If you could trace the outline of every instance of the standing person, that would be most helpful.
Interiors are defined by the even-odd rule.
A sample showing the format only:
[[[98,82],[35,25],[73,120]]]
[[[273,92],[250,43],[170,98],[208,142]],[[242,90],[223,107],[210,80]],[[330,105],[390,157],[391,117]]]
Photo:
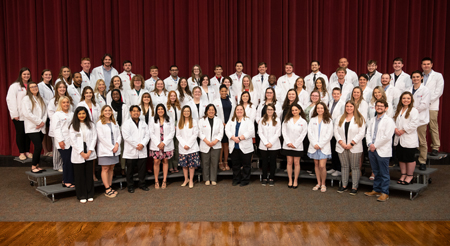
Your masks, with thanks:
[[[56,148],[59,153],[62,160],[62,166],[57,168],[60,168],[63,173],[63,178],[62,183],[63,187],[74,188],[74,174],[73,165],[71,161],[71,155],[72,149],[70,140],[69,127],[72,121],[73,115],[71,108],[71,98],[63,95],[59,97],[57,103],[57,107],[56,111],[52,116],[51,131],[53,131],[54,139],[54,143]],[[65,86],[67,85],[64,82],[60,81],[58,84]]]
[[[191,77],[189,77],[187,81],[189,89],[190,90],[192,91],[193,88],[197,86],[201,86],[201,77],[203,76],[201,68],[199,65],[194,65],[192,68],[191,73]]]
[[[388,100],[385,92],[383,88],[384,87],[378,86],[373,89],[373,91],[370,103],[369,104],[368,119],[370,120],[375,117],[376,117],[377,112],[376,109],[376,101],[379,100],[383,100],[387,101],[389,106],[390,106]],[[392,107],[389,107],[387,110],[386,114],[389,116],[394,114],[391,108]]]
[[[202,100],[202,90],[199,86],[195,86],[197,87],[194,87],[192,92],[193,96],[193,100],[189,102],[188,107],[189,105],[192,111],[193,119],[198,120],[202,117],[203,117],[205,107],[209,104],[208,101]]]
[[[158,73],[159,75],[159,70],[157,66],[156,65],[152,65],[150,68],[150,73],[151,77],[145,81],[145,89],[150,92],[154,90],[155,86],[157,80],[159,80]]]
[[[116,120],[119,127],[120,128],[121,128],[124,122],[130,118],[129,112],[130,112],[128,107],[125,103],[121,101],[122,96],[121,95],[121,91],[117,89],[113,89],[111,92],[112,102],[111,100],[110,107],[111,105],[113,115]],[[123,158],[121,158],[120,162],[121,166],[121,172],[123,176],[126,176],[125,172],[126,160]],[[122,146],[121,150],[124,151],[124,143],[120,143],[122,144]]]
[[[383,73],[381,79],[382,87],[384,90],[386,94],[388,101],[387,101],[390,107],[392,107],[392,114],[389,114],[389,117],[392,117],[394,112],[396,111],[396,107],[397,107],[400,96],[402,92],[398,89],[397,88],[390,85],[390,75],[386,73]]]
[[[164,104],[167,102],[168,90],[166,90],[166,86],[164,84],[165,82],[160,79],[156,81],[155,88],[154,90],[150,92],[150,94],[152,98],[153,105],[155,106],[159,104]]]
[[[67,86],[71,86],[73,77],[70,69],[66,66],[62,66],[60,69],[58,76],[58,78],[55,82],[55,84],[59,82],[59,81],[63,81]],[[80,86],[83,85],[83,81],[81,79]],[[86,86],[89,84],[85,84],[84,86]]]
[[[81,100],[79,104],[78,103],[78,107],[83,106],[84,108],[85,106],[88,111],[92,122],[96,123],[99,119],[100,114],[101,110],[100,106],[96,103],[94,95],[94,92],[90,86],[88,86],[83,89]]]
[[[76,108],[81,99],[82,90],[83,90],[81,85],[82,81],[82,77],[80,73],[76,72],[78,73],[74,73],[72,81],[73,83],[68,86],[67,89],[68,92],[70,96],[73,100],[73,104]]]
[[[96,102],[99,104],[100,108],[107,104],[106,99],[106,94],[107,96],[106,90],[106,86],[105,82],[101,79],[99,79],[98,81],[97,79],[94,89],[94,93]]]
[[[123,83],[123,88],[126,93],[131,90],[133,89],[132,79],[136,76],[131,70],[132,70],[132,62],[128,60],[125,60],[123,63],[123,72],[119,74],[119,76],[121,79]],[[141,75],[141,85],[143,89],[145,87],[143,78]],[[132,104],[130,105],[134,105],[136,104]]]
[[[22,161],[33,157],[31,153],[29,153],[30,145],[30,141],[29,136],[25,134],[24,121],[24,117],[22,112],[21,104],[24,98],[27,94],[27,87],[29,82],[31,82],[31,72],[26,66],[20,69],[18,78],[10,86],[7,93],[6,100],[10,116],[12,120],[15,127],[16,137],[16,144],[19,150],[19,159]]]
[[[39,173],[45,171],[39,167],[40,159],[40,154],[42,150],[42,143],[44,135],[46,132],[45,123],[47,120],[47,112],[46,105],[44,99],[40,96],[38,86],[35,82],[29,82],[27,85],[27,95],[23,99],[21,103],[21,112],[24,118],[24,129],[25,133],[34,145],[34,151],[32,159],[32,166],[31,171],[34,173]]]
[[[310,95],[310,100],[311,104],[308,105],[304,110],[306,118],[306,121],[309,123],[310,120],[317,104],[321,102],[320,99],[321,97],[319,92],[317,91],[312,91]]]
[[[124,141],[124,146],[123,157],[126,161],[127,169],[127,185],[129,193],[135,193],[133,177],[134,167],[137,165],[139,181],[139,187],[141,190],[148,191],[149,189],[146,184],[145,180],[146,170],[147,151],[146,149],[150,139],[153,134],[153,128],[147,126],[147,125],[144,121],[140,120],[141,109],[136,105],[131,105],[129,113],[130,111],[131,118],[125,121],[122,126],[122,134]]]
[[[115,164],[119,164],[119,156],[121,152],[120,145],[122,140],[121,131],[112,113],[112,109],[109,105],[105,105],[101,110],[100,119],[96,124],[96,128],[98,140],[97,148],[98,160],[99,165],[102,166],[102,171],[101,173],[102,181],[105,187],[105,196],[109,198],[113,198],[117,196],[118,192],[111,188],[114,169]]]
[[[356,73],[348,68],[349,63],[347,59],[348,58],[341,58],[338,63],[339,67],[339,68],[344,69],[345,73],[345,78],[343,79],[354,86],[358,86],[358,77]],[[336,72],[331,75],[330,78],[330,85],[337,82],[339,77],[336,70]]]
[[[274,104],[268,104],[266,110],[266,112],[262,119],[258,125],[258,133],[261,140],[259,146],[262,162],[262,170],[263,174],[262,185],[265,186],[268,182],[270,186],[274,186],[274,177],[276,169],[276,159],[280,149],[281,149],[281,145],[279,137],[281,136],[281,125],[280,121],[277,116],[276,112],[276,108]],[[267,183],[268,169],[270,170],[269,180]]]
[[[240,97],[240,101],[239,104],[243,106],[246,112],[247,117],[253,122],[255,121],[256,113],[256,106],[252,103],[252,99],[250,94],[248,91],[244,91]]]
[[[350,97],[351,92],[354,86],[351,81],[350,81],[346,79],[347,70],[341,67],[339,67],[336,71],[336,79],[330,80],[330,86],[328,87],[329,91],[329,94],[331,94],[333,89],[337,87],[341,89],[341,93],[343,100],[345,100]],[[357,76],[356,78],[357,82],[358,82]]]
[[[278,118],[282,115],[282,111],[281,104],[277,99],[276,93],[274,88],[268,86],[265,90],[265,95],[263,99],[257,108],[257,110],[255,120],[258,125],[260,121],[263,118],[266,113],[267,107],[269,104],[273,104],[275,107],[275,112]]]
[[[226,76],[222,81],[222,84],[220,85],[225,85],[227,87],[228,91],[228,95],[231,99],[235,100],[235,98],[232,86],[233,82],[233,80],[229,77]],[[219,88],[219,95],[220,93],[220,86]]]
[[[154,109],[156,108],[154,108],[150,94],[147,92],[142,95],[141,100],[139,107],[140,107],[142,112],[140,115],[140,120],[144,121],[148,126],[150,121],[152,121],[155,114]],[[153,163],[153,158],[147,158],[146,168],[148,173],[152,173],[153,171],[154,161]],[[147,153],[149,153],[149,148],[147,148]],[[149,156],[149,154],[146,155]]]
[[[314,160],[315,167],[315,171],[318,184],[312,189],[317,191],[320,187],[320,192],[326,192],[326,163],[328,159],[331,159],[331,148],[330,141],[333,136],[333,122],[331,116],[325,103],[320,101],[316,106],[313,113],[308,125],[308,138],[310,143],[308,150],[308,157]]]
[[[175,126],[173,122],[171,122],[169,117],[163,104],[158,104],[156,107],[156,113],[153,120],[149,125],[150,130],[151,134],[150,149],[149,156],[154,159],[155,189],[165,189],[167,184],[166,183],[168,171],[168,159],[172,158],[173,156],[174,145],[173,140],[175,133]],[[163,165],[163,181],[161,186],[159,185],[159,181],[158,177],[160,168],[161,161]]]
[[[356,109],[359,111],[366,121],[368,118],[368,103],[364,100],[363,96],[363,92],[361,88],[358,86],[353,88],[351,96],[351,100],[355,102]]]
[[[92,70],[91,76],[93,76],[93,81],[97,81],[98,79],[102,79],[106,82],[106,87],[109,88],[110,86],[111,79],[115,76],[119,75],[117,70],[113,67],[112,68],[113,60],[112,55],[107,53],[102,57],[102,65],[97,67]]]
[[[437,72],[432,69],[433,65],[432,58],[426,57],[422,59],[421,65],[423,72],[423,82],[425,86],[429,89],[430,93],[430,101],[429,112],[430,116],[429,127],[431,135],[432,142],[431,146],[432,150],[431,155],[437,156],[440,146],[439,130],[438,127],[439,127],[437,119],[439,112],[439,100],[443,93],[444,89],[444,79],[441,73]]]
[[[401,177],[397,182],[398,184],[409,185],[414,177],[414,172],[416,164],[415,159],[415,152],[419,145],[417,132],[420,120],[419,116],[419,112],[414,106],[414,100],[413,95],[407,91],[402,93],[397,110],[394,116],[395,125],[396,125],[395,131],[394,145],[397,146],[396,150],[399,161],[401,173]],[[412,76],[414,76],[413,72]]]
[[[222,125],[223,130],[230,119],[230,117],[236,106],[234,99],[229,96],[229,91],[226,85],[222,84],[219,91],[220,93],[220,99],[216,99],[214,103],[217,111],[217,117],[221,120]],[[230,167],[228,165],[228,150],[229,144],[228,137],[222,132],[221,146],[219,160],[219,168],[224,171],[225,170],[230,170]],[[202,149],[202,144],[200,144],[200,148]]]
[[[247,74],[243,73],[244,66],[242,61],[237,61],[235,64],[235,68],[236,72],[233,74],[232,74],[229,76],[231,80],[230,84],[235,86],[231,87],[233,88],[229,88],[234,96],[233,100],[238,101],[237,96],[240,95],[242,88],[241,89],[242,83],[242,81],[243,77]]]
[[[267,64],[264,62],[260,62],[258,65],[258,72],[260,72],[251,79],[255,88],[255,89],[257,92],[259,97],[261,97],[265,92],[266,87],[264,87],[264,84],[268,81],[269,75],[267,72]]]
[[[366,137],[369,149],[369,157],[372,169],[375,176],[374,180],[373,189],[371,192],[365,192],[365,196],[380,196],[376,201],[384,202],[389,199],[389,185],[390,181],[389,170],[389,161],[392,154],[392,138],[395,128],[395,123],[386,113],[389,104],[383,100],[376,100],[376,108],[377,116],[370,121],[367,130]]]
[[[328,108],[330,109],[330,114],[333,120],[335,126],[339,121],[341,116],[345,111],[344,108],[345,106],[343,100],[340,100],[341,96],[341,92],[340,88],[334,88],[332,94],[333,100],[329,102]],[[331,146],[332,158],[331,163],[332,161],[331,169],[327,171],[327,173],[332,175],[333,176],[337,176],[341,175],[341,162],[340,162],[338,154],[336,150],[337,142],[335,136],[333,136],[330,142]]]
[[[242,80],[241,90],[238,95],[238,99],[237,102],[239,103],[241,100],[240,95],[241,97],[242,93],[246,91],[247,92],[250,94],[252,99],[253,99],[253,103],[258,104],[259,102],[259,91],[256,90],[251,80],[251,78],[249,75],[245,75]]]
[[[291,113],[291,106],[295,104],[298,104],[299,101],[297,93],[294,89],[289,89],[286,94],[286,96],[284,102],[282,106],[282,115],[281,120],[283,123],[286,116],[290,111]],[[303,107],[301,111],[303,112]]]
[[[254,128],[254,123],[246,116],[244,107],[241,105],[237,105],[232,118],[225,126],[225,132],[229,139],[229,152],[230,152],[233,164],[232,168],[233,170],[233,186],[240,184],[241,187],[246,186],[250,183],[251,167],[251,163],[252,155],[254,151],[253,146]]]
[[[328,78],[326,75],[319,71],[320,67],[320,62],[316,60],[312,60],[310,64],[311,66],[311,70],[312,72],[304,78],[307,92],[310,93],[314,90],[316,80],[319,78],[322,78],[327,87],[329,86]]]
[[[52,98],[53,98],[55,94],[55,90],[52,84],[52,74],[50,70],[46,69],[44,69],[41,73],[41,81],[38,85],[41,96],[47,104]]]
[[[364,118],[357,109],[356,103],[353,101],[347,101],[345,105],[345,111],[340,118],[338,122],[335,122],[334,129],[334,137],[338,144],[335,148],[335,151],[338,152],[340,163],[342,163],[342,184],[337,192],[342,193],[348,190],[349,169],[351,168],[352,172],[352,187],[350,195],[356,195],[358,190],[360,174],[360,169],[359,160],[363,151],[363,140],[365,133],[365,122]]]
[[[205,181],[205,185],[210,185],[208,184],[216,185],[217,179],[217,170],[218,166],[223,170],[222,162],[219,162],[219,157],[222,151],[222,146],[221,141],[223,137],[224,133],[224,125],[221,119],[217,117],[217,112],[216,108],[213,104],[209,104],[205,110],[205,116],[199,120],[198,125],[199,131],[198,135],[200,139],[200,152],[202,163],[203,176]]]
[[[287,62],[285,65],[285,70],[286,74],[278,78],[277,83],[277,87],[279,87],[281,95],[285,95],[288,91],[289,90],[294,88],[295,81],[296,81],[299,76],[294,73],[293,70],[294,67],[292,63],[291,62]]]
[[[69,130],[69,134],[72,147],[71,157],[71,161],[73,164],[75,183],[77,198],[81,203],[92,202],[94,199],[94,181],[92,177],[94,176],[93,169],[93,160],[97,158],[95,148],[97,141],[97,134],[95,126],[90,117],[88,110],[84,107],[77,107],[74,114]]]
[[[381,86],[381,78],[382,74],[381,73],[377,71],[377,61],[373,60],[369,60],[367,63],[367,69],[368,73],[366,75],[368,79],[368,82],[365,84],[368,84],[370,88],[373,88],[377,86]],[[360,80],[361,76],[361,74],[359,77]],[[361,87],[361,84],[358,85]]]
[[[214,69],[215,77],[214,75],[211,79],[210,77],[211,85],[214,89],[216,91],[216,95],[219,95],[219,88],[222,83],[222,82],[224,78],[222,75],[223,73],[223,67],[220,65],[216,65]]]
[[[308,126],[305,118],[305,114],[302,109],[300,105],[296,104],[292,104],[289,111],[283,121],[282,128],[283,143],[282,147],[281,154],[287,156],[287,172],[289,180],[288,188],[298,188],[298,178],[300,171],[300,159],[303,154],[303,141],[306,135],[308,130]],[[294,167],[294,179],[292,180],[293,165]]]
[[[422,83],[423,79],[422,73],[417,70],[411,74],[413,86],[407,90],[413,95],[413,100],[410,104],[419,112],[417,127],[417,133],[419,141],[419,158],[418,158],[420,170],[426,170],[427,155],[428,151],[428,147],[426,135],[427,126],[430,120],[430,112],[429,114],[430,106],[430,100],[431,94],[428,88]]]
[[[308,106],[310,102],[310,98],[309,97],[310,93],[306,90],[306,86],[305,85],[304,80],[302,77],[298,77],[295,82],[294,89],[297,92],[298,96],[298,102],[301,107],[304,108]]]
[[[365,74],[360,74],[359,79],[359,86],[363,92],[363,96],[365,101],[369,104],[372,97],[373,89],[373,88],[368,86],[369,77]],[[381,74],[380,76],[380,85],[381,83]]]
[[[113,90],[115,89],[120,90],[121,94],[121,101],[125,103],[127,102],[126,94],[124,94],[123,88],[123,84],[121,78],[118,76],[114,76],[111,80],[110,87],[109,85],[109,90],[106,97],[106,101],[108,105],[110,105],[112,100],[112,96],[111,95]]]
[[[215,99],[216,95],[216,93],[215,89],[211,87],[211,85],[209,77],[207,75],[203,75],[200,80],[201,82],[199,85],[202,91],[202,95],[201,100],[209,103],[211,102]]]
[[[176,65],[172,65],[169,70],[170,74],[170,76],[166,78],[163,82],[164,82],[165,90],[169,91],[178,89],[177,88],[177,84],[178,86],[179,79],[178,75],[179,71],[178,67]],[[159,88],[158,90],[160,90]]]
[[[181,167],[182,165],[185,180],[182,186],[186,186],[189,181],[189,188],[193,188],[194,185],[193,178],[195,172],[195,168],[200,166],[199,147],[197,141],[198,133],[199,129],[196,121],[192,119],[191,108],[188,106],[184,106],[182,109],[182,116],[180,119],[176,128],[176,135],[179,153],[178,159]]]
[[[322,78],[318,78],[315,83],[315,85],[314,90],[318,91],[320,95],[320,101],[324,102],[327,106],[330,97],[326,86],[327,86],[325,80]]]
[[[144,79],[142,75],[138,74],[131,79],[130,86],[130,90],[124,90],[125,94],[126,92],[127,104],[128,108],[132,105],[138,105],[141,100],[141,97],[143,93],[148,92],[144,87],[143,89],[144,83]]]
[[[394,71],[390,76],[390,85],[391,85],[396,88],[401,92],[405,91],[407,89],[412,86],[412,82],[409,74],[406,73],[402,70],[404,65],[403,63],[403,59],[399,57],[395,57],[393,61],[393,65]]]
[[[179,82],[177,90],[175,91],[180,102],[181,107],[185,106],[186,105],[191,101],[192,101],[193,96],[191,91],[188,86],[187,80],[185,77],[181,77]]]
[[[84,57],[81,59],[81,63],[82,71],[80,71],[80,73],[82,76],[82,85],[86,86],[90,86],[92,87],[95,85],[96,81],[95,79],[94,81],[94,76],[91,76],[90,70],[91,66],[90,58],[88,57]]]
[[[181,113],[182,113],[181,106],[176,93],[175,91],[170,91],[168,95],[168,99],[165,106],[166,106],[168,116],[169,116],[171,122],[175,125],[175,129],[178,124],[178,121],[182,118]],[[177,137],[173,137],[174,147],[173,156],[169,161],[169,171],[172,173],[180,172],[178,170],[179,150],[178,145],[179,143]]]

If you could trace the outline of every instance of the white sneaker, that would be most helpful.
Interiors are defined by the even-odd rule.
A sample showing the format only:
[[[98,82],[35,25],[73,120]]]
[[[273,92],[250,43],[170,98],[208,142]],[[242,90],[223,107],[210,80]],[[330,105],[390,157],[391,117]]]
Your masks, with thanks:
[[[81,199],[80,202],[81,203],[85,204],[87,201],[86,199]]]
[[[60,168],[59,167],[58,172],[63,172],[63,170],[64,169]]]
[[[214,187],[215,186],[218,184],[214,181],[211,181],[211,183]]]
[[[211,185],[210,184],[210,181],[206,181],[205,184],[207,186]]]
[[[330,175],[334,176],[337,177],[337,176],[341,176],[341,172],[340,171],[336,171]]]
[[[95,201],[94,200],[94,198],[90,198],[86,201],[91,202]]]
[[[331,169],[327,171],[327,174],[331,174],[335,172],[337,170]]]

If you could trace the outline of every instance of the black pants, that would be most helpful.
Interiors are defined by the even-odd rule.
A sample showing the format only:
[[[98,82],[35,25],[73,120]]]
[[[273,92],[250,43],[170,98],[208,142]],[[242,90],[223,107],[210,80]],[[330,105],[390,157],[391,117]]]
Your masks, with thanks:
[[[36,132],[38,133],[30,133],[26,134],[32,142],[34,146],[34,149],[32,161],[32,165],[35,166],[39,164],[40,162],[40,157],[42,149],[42,143],[44,136],[45,135],[41,132]]]
[[[262,162],[262,171],[263,179],[266,179],[267,177],[268,168],[270,171],[270,175],[269,179],[274,179],[274,177],[276,169],[276,161],[277,155],[279,151],[277,150],[262,150],[260,149],[261,158]]]
[[[231,154],[232,163],[233,177],[233,182],[249,183],[250,179],[251,169],[251,160],[253,152],[247,153],[249,154],[245,154],[239,149],[234,149],[232,153]],[[243,167],[242,169],[240,168]]]
[[[75,181],[75,184],[77,199],[81,200],[82,199],[86,199],[93,198],[94,194],[93,168],[93,160],[89,160],[91,161],[87,161],[84,163],[77,163],[73,165]]]
[[[12,120],[15,127],[16,135],[16,144],[19,150],[19,153],[24,153],[29,152],[30,148],[30,139],[28,135],[26,133],[25,135],[24,125],[24,121]]]
[[[341,171],[341,163],[337,152],[336,151],[336,145],[337,143],[335,138],[334,137],[331,139],[331,143],[332,161],[332,169],[339,171]]]
[[[133,178],[133,174],[134,166],[136,165],[138,169],[139,185],[139,187],[144,187],[146,186],[145,182],[146,170],[146,166],[147,158],[142,158],[144,159],[126,159],[127,172],[126,173],[127,181],[127,185],[130,189],[134,184]]]
[[[73,165],[71,161],[71,157],[72,147],[68,148],[70,149],[63,149],[65,150],[59,149],[58,150],[59,154],[60,153],[62,161],[63,161],[63,182],[66,183],[74,184],[74,170]]]

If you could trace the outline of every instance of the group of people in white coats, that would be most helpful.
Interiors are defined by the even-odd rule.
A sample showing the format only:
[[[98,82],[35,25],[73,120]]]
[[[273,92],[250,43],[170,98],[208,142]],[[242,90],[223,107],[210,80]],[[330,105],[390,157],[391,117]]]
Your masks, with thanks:
[[[436,118],[443,89],[443,75],[433,71],[431,58],[423,58],[422,63],[423,72],[415,71],[410,76],[402,71],[403,62],[401,58],[394,59],[394,74],[382,74],[377,71],[376,61],[368,61],[368,73],[358,76],[348,68],[347,58],[340,59],[338,69],[329,78],[319,71],[320,62],[311,61],[311,74],[303,78],[293,73],[293,63],[285,63],[286,74],[277,79],[274,75],[268,75],[266,62],[258,65],[259,74],[252,78],[243,72],[243,63],[239,61],[235,64],[236,72],[228,77],[222,76],[223,68],[215,65],[213,77],[204,75],[199,65],[193,66],[190,78],[178,77],[178,66],[170,66],[170,76],[164,80],[158,77],[158,67],[152,65],[148,81],[142,75],[131,73],[132,63],[128,60],[123,63],[124,72],[120,74],[112,67],[112,56],[106,53],[101,64],[90,73],[90,58],[81,58],[82,71],[73,73],[66,67],[62,67],[56,85],[52,86],[52,76],[50,70],[43,70],[40,84],[32,83],[30,70],[22,67],[18,78],[10,87],[7,97],[8,108],[16,130],[16,140],[21,160],[32,158],[32,172],[36,173],[46,171],[39,166],[46,131],[53,141],[54,168],[63,171],[63,187],[76,188],[78,200],[83,203],[93,200],[96,161],[102,168],[101,176],[105,189],[105,196],[113,198],[119,193],[111,188],[114,165],[121,163],[122,172],[127,176],[128,192],[134,193],[133,169],[137,166],[140,189],[148,191],[145,179],[146,172],[153,170],[155,177],[155,189],[166,189],[168,172],[176,172],[182,167],[185,179],[182,185],[192,188],[195,169],[201,167],[205,185],[217,185],[217,170],[233,170],[233,185],[247,186],[250,182],[251,164],[255,143],[262,161],[263,185],[273,186],[276,167],[276,159],[279,154],[287,157],[288,188],[297,189],[301,157],[313,159],[317,181],[312,190],[326,192],[326,174],[342,175],[342,185],[337,192],[342,193],[348,190],[350,169],[352,173],[351,195],[357,195],[361,164],[364,158],[363,152],[367,151],[373,172],[374,190],[365,194],[378,197],[379,202],[389,200],[389,160],[392,155],[392,140],[396,148],[402,174],[398,184],[411,184],[415,167],[413,151],[419,146],[421,169],[425,168],[426,154],[426,130],[429,123],[432,134],[432,154],[436,154],[439,147],[439,135],[434,133],[437,128]],[[34,154],[29,153],[30,140],[35,145]],[[333,169],[326,171],[326,164],[331,159]],[[161,163],[163,173],[162,184],[159,178]],[[229,155],[232,161],[232,168],[228,164]]]

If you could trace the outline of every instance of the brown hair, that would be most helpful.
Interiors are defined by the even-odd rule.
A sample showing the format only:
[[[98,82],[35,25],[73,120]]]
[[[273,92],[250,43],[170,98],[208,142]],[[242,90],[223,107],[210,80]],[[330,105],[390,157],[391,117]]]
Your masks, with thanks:
[[[314,87],[315,88],[313,89],[318,91],[317,85],[317,81],[319,81],[320,80],[322,84],[322,96],[326,96],[327,92],[328,94],[326,84],[324,79],[322,77],[318,77],[316,80]]]
[[[131,89],[134,89],[135,87],[134,83],[136,79],[140,79],[141,83],[141,89],[144,88],[145,88],[145,81],[142,75],[138,74],[137,74],[131,79],[130,84]]]
[[[277,122],[276,120],[277,118],[275,105],[272,103],[271,103],[267,105],[267,108],[269,107],[273,108],[274,112],[271,118],[273,126],[276,126]],[[262,125],[266,125],[266,123],[269,119],[269,117],[267,113],[267,109],[266,111],[266,112],[263,117],[262,120]]]
[[[302,89],[306,89],[306,87],[305,82],[303,77],[298,77],[295,82],[294,84],[294,88],[296,92],[298,88],[297,83],[299,79],[300,81],[300,78],[303,82],[303,84]]]
[[[411,102],[408,106],[408,108],[405,115],[405,119],[409,118],[410,113],[414,105],[414,99],[412,93],[408,92],[410,91],[406,91],[401,94],[399,102],[394,116],[393,118],[395,122],[397,118],[399,114],[400,114],[403,107],[404,106],[402,102],[402,97],[405,95],[409,95],[411,98]]]
[[[273,94],[273,100],[272,100],[274,104],[277,102],[276,93],[274,88],[270,87],[269,87],[267,88],[266,89],[264,95],[264,101],[267,101],[267,97],[266,96],[267,90],[272,90]]]
[[[152,99],[149,93],[150,92],[146,92],[142,94],[140,102],[140,106],[142,110],[144,116],[147,112],[146,110],[145,112],[145,103],[143,101],[145,95],[148,95],[150,99],[149,108],[152,111],[151,116],[154,116],[155,114],[153,106]]]
[[[86,94],[87,90],[91,90],[92,94],[92,97],[91,102],[92,102],[94,106],[96,106],[95,95],[93,89],[89,86],[87,86],[83,89],[81,98],[80,102],[83,101],[85,101],[85,92]]]
[[[73,76],[69,67],[65,66],[62,66],[60,69],[58,77],[61,81],[65,81],[68,85],[71,85],[72,84],[72,80]],[[69,69],[70,74],[67,80],[66,82],[62,74],[63,70],[64,69],[66,68]]]
[[[112,91],[114,88],[115,90],[114,83],[114,79],[117,78],[121,81],[120,82],[119,90],[122,90],[123,88],[123,83],[120,77],[121,76],[116,75],[112,77],[110,82],[110,86],[109,90]]]
[[[239,104],[241,105],[245,104],[244,103],[242,99],[242,97],[245,93],[246,94],[249,96],[249,99],[247,103],[251,106],[250,107],[254,104],[251,102],[251,96],[249,92],[247,91],[243,91],[241,94],[240,100]]]
[[[117,124],[115,119],[114,116],[113,112],[114,112],[110,105],[104,105],[101,110],[101,113],[99,118],[102,124],[106,124],[106,117],[104,115],[104,111],[106,108],[110,108],[111,112],[111,114],[110,121],[114,123],[115,124]]]
[[[284,119],[284,122],[288,122],[293,116],[292,111],[292,107],[295,107],[299,109],[300,111],[300,117],[306,120],[306,117],[304,112],[301,106],[297,103],[293,103],[289,108],[289,110],[287,114]]]
[[[282,109],[285,110],[289,108],[291,104],[289,102],[288,95],[290,91],[291,91],[295,92],[295,96],[296,95],[294,100],[292,104],[292,105],[297,104],[298,104],[298,100],[299,102],[297,91],[293,89],[289,89],[287,93],[286,94],[284,102],[282,106]]]
[[[361,114],[356,106],[355,102],[351,100],[350,100],[346,102],[345,106],[348,104],[350,104],[354,106],[354,110],[353,115],[355,119],[354,118],[354,122],[356,122],[358,126],[358,127],[362,127],[362,125],[365,121],[364,117]],[[341,117],[339,121],[339,126],[340,128],[348,115],[346,111],[347,110],[344,110],[344,114]]]
[[[66,90],[65,94],[63,95],[69,98],[69,101],[72,106],[74,106],[72,97],[69,94],[67,90],[67,86],[64,81],[60,81],[58,82],[57,82],[54,88],[55,92],[55,94],[54,99],[55,97],[54,103],[55,107],[58,103],[60,98],[59,92],[58,94],[58,89],[61,84],[65,86]]]
[[[376,86],[373,90],[372,94],[372,98],[370,102],[373,103],[375,103],[377,100],[374,95],[375,91],[376,88],[382,95],[381,99],[385,100],[386,101],[387,101],[387,97],[385,92],[383,88],[380,86]]]
[[[155,84],[154,89],[155,90],[151,91],[157,93],[158,91],[157,87],[156,86],[159,81],[161,81],[163,83],[163,87],[162,91],[164,94],[165,95],[169,92],[166,90],[164,81],[161,79],[157,79],[159,80],[156,80]]]
[[[358,109],[360,105],[360,103],[364,100],[363,95],[363,91],[359,86],[355,86],[357,87],[354,87],[352,91],[351,100],[355,102],[355,105],[354,106]],[[357,102],[353,96],[353,92],[355,89],[359,89],[360,91],[360,98]]]
[[[248,118],[246,115],[245,108],[244,109],[243,105],[240,105],[240,104],[236,106],[234,111],[233,114],[232,119],[230,120],[235,121],[237,118],[236,111],[238,107],[242,107],[243,111],[243,119]]]
[[[30,81],[27,85],[26,95],[28,96],[31,102],[32,106],[32,110],[34,110],[35,105],[35,101],[34,101],[32,92],[30,90],[30,85],[35,84],[37,86],[37,83]],[[45,110],[46,112],[46,105],[44,101],[39,92],[39,88],[37,87],[38,91],[36,95],[36,98],[40,105],[44,112]]]
[[[182,108],[181,112],[182,116],[181,114],[180,119],[178,123],[178,127],[180,130],[183,129],[186,122],[185,123],[185,118],[183,114],[183,113],[186,108],[189,109],[190,113],[188,121],[189,121],[189,128],[193,128],[193,124],[192,111],[190,107],[191,106],[186,105]]]
[[[319,102],[315,107],[312,115],[311,118],[318,116],[317,109],[319,105],[323,106],[324,110],[323,116],[323,120],[326,124],[330,123],[332,118],[330,113],[325,103],[323,102]]]

